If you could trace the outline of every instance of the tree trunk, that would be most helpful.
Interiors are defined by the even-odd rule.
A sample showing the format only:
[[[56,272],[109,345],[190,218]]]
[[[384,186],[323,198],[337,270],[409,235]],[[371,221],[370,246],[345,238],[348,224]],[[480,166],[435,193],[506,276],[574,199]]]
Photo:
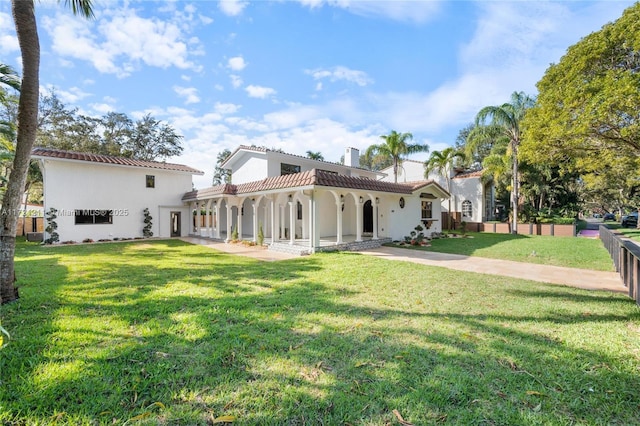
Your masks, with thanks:
[[[22,57],[23,73],[18,110],[18,119],[17,142],[13,166],[2,202],[0,213],[0,305],[18,299],[18,293],[15,283],[14,261],[17,225],[19,214],[21,198],[25,185],[32,148],[36,137],[39,94],[39,73],[40,51],[33,0],[12,0],[12,11]]]
[[[512,227],[511,234],[517,234],[518,214],[518,200],[519,196],[518,191],[518,168],[517,149],[517,145],[514,141],[512,149],[513,153],[513,159],[512,194]]]
[[[393,165],[394,179],[394,183],[397,183],[397,176],[398,166],[398,162],[397,158],[394,157],[393,160]]]

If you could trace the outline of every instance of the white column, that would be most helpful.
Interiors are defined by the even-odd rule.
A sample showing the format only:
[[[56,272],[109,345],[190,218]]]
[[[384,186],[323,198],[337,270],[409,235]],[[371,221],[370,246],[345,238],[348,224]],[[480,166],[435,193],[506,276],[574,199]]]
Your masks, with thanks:
[[[280,206],[279,204],[279,222],[278,239],[280,239],[284,238],[284,233],[285,221],[284,210],[285,206],[281,204]]]
[[[343,201],[341,200],[340,200],[336,202],[337,214],[337,224],[336,241],[336,245],[341,244],[343,241],[342,231],[343,227],[342,218],[343,217],[342,206]]]
[[[220,211],[220,204],[221,200],[216,200],[215,205],[214,203],[215,224],[215,235],[214,233],[215,238],[219,239],[221,238],[220,227],[220,215],[219,217]]]
[[[257,242],[258,226],[258,208],[256,200],[252,201],[253,219],[253,242]]]
[[[243,229],[242,228],[242,224],[243,220],[242,219],[242,215],[243,203],[238,205],[237,210],[237,226],[238,236],[239,240],[242,240],[242,233]]]
[[[363,203],[359,201],[363,199],[360,197],[355,201],[356,215],[356,242],[362,241],[363,216]]]
[[[199,238],[201,235],[201,203],[197,201],[196,206],[196,233]]]
[[[268,200],[269,199],[265,198],[265,204],[263,208],[263,218],[262,222],[263,230],[263,235],[266,239],[267,238],[269,225],[268,220],[269,222],[269,215],[268,217],[269,207]]]
[[[288,201],[289,209],[289,215],[290,221],[289,219],[290,224],[289,228],[289,236],[290,242],[288,244],[293,245],[295,241],[295,212],[294,205],[297,205],[297,203],[293,204],[295,203],[291,200],[289,203]]]
[[[210,199],[207,203],[207,211],[206,209],[207,215],[207,233],[209,238],[213,238],[213,220],[212,207],[213,199]]]
[[[373,235],[372,239],[377,241],[378,237],[378,198],[376,198],[376,199],[372,201],[373,213]]]
[[[272,244],[276,242],[277,238],[276,229],[277,231],[276,224],[276,215],[275,200],[271,198],[271,240]]]
[[[312,216],[313,238],[313,247],[315,248],[320,247],[320,242],[319,221],[319,217],[318,213],[319,207],[318,198],[315,193],[312,197],[313,209]]]
[[[195,207],[196,203],[194,202],[195,203],[190,203],[189,218],[189,234],[191,235],[195,234],[194,222],[194,218],[193,214]]]
[[[232,226],[232,210],[231,212],[232,207],[229,203],[229,200],[227,200],[226,207],[227,212],[226,213],[226,237],[225,242],[229,242],[231,238]]]
[[[315,213],[313,210],[313,195],[309,197],[308,210],[308,216],[307,220],[309,228],[308,229],[309,246],[312,248],[314,247],[315,236],[314,235],[314,221]]]

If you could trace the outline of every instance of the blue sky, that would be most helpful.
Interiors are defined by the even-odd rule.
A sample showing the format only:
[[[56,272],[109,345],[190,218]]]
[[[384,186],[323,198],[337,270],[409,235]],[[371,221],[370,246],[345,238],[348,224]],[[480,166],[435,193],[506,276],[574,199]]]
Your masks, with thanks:
[[[202,169],[206,174],[195,179],[196,187],[209,187],[217,153],[226,148],[233,150],[240,144],[257,144],[303,155],[307,150],[320,151],[328,161],[338,161],[347,146],[363,150],[393,130],[413,133],[415,142],[428,144],[431,150],[440,150],[454,143],[459,130],[471,122],[482,106],[503,104],[514,90],[536,95],[535,85],[550,63],[557,62],[569,46],[618,17],[633,1],[562,1],[558,2],[492,1],[366,1],[344,0],[259,1],[95,1],[96,20],[88,21],[75,17],[61,4],[47,0],[36,3],[42,52],[41,75],[42,92],[54,88],[67,107],[77,107],[83,114],[99,116],[109,111],[123,112],[136,119],[148,113],[173,125],[184,137],[184,155],[169,160]],[[0,60],[21,69],[9,2],[0,2]],[[428,153],[414,158],[426,159]]]

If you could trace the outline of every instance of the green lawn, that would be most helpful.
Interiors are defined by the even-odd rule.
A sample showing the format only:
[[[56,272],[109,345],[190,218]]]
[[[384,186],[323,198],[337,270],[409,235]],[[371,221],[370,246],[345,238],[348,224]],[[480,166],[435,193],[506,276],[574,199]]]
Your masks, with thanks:
[[[629,238],[635,241],[640,241],[640,229],[636,228],[624,228],[618,225],[609,225],[609,228],[623,235],[624,236]]]
[[[599,239],[568,237],[534,236],[491,233],[466,233],[471,238],[450,238],[433,240],[430,247],[403,246],[413,249],[491,258],[550,265],[606,271],[613,271],[613,264],[611,258]]]
[[[59,247],[19,246],[16,269],[21,285],[21,300],[0,308],[1,322],[13,338],[0,353],[0,424],[38,425],[119,424],[205,425],[232,415],[238,425],[400,425],[394,410],[411,424],[565,425],[638,424],[640,385],[640,309],[625,296],[384,260],[352,253],[319,254],[281,262],[263,263],[172,240]]]

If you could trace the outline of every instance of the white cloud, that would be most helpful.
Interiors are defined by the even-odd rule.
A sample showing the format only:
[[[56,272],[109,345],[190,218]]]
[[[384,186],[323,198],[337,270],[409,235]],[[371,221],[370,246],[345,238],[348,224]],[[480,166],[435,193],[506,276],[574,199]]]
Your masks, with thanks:
[[[248,5],[248,1],[238,0],[219,0],[219,9],[225,14],[229,16],[236,16],[241,14],[244,8]]]
[[[237,112],[241,107],[239,105],[228,103],[224,103],[216,102],[215,106],[214,107],[215,111],[221,114],[233,114]]]
[[[365,86],[374,82],[365,72],[357,70],[353,70],[343,66],[337,66],[332,69],[323,69],[305,70],[305,73],[312,76],[316,80],[328,79],[332,82],[339,81],[345,81],[354,83],[360,86]]]
[[[71,16],[59,14],[54,18],[44,17],[44,27],[51,34],[53,51],[62,56],[88,61],[101,73],[112,73],[125,78],[142,64],[161,68],[176,67],[182,69],[198,70],[201,68],[188,59],[190,55],[198,53],[198,47],[190,51],[188,43],[184,41],[187,37],[176,23],[163,21],[156,17],[146,18],[138,16],[135,10],[125,8],[106,13],[96,21],[81,20]]]
[[[266,87],[254,85],[248,85],[245,89],[249,97],[256,98],[264,99],[277,93],[274,89]]]
[[[369,0],[298,0],[300,3],[313,9],[325,5],[341,8],[360,16],[382,18],[403,22],[424,23],[434,18],[439,12],[442,6],[440,2],[434,1],[398,0],[389,1]]]
[[[197,89],[193,87],[188,88],[179,86],[173,86],[173,90],[179,96],[185,99],[185,104],[200,103],[200,98],[199,98]]]
[[[4,55],[10,53],[19,51],[19,46],[17,37],[13,31],[14,27],[14,23],[12,18],[10,14],[0,12],[0,53]]]
[[[239,88],[243,83],[243,81],[239,76],[235,75],[230,75],[231,83],[234,88]]]
[[[236,56],[238,57],[233,57],[228,60],[228,68],[229,68],[234,71],[240,71],[244,69],[247,65],[247,64],[241,56]]]
[[[46,92],[50,93],[54,92],[61,101],[69,107],[74,107],[81,100],[91,96],[91,94],[83,91],[83,90],[77,87],[72,87],[67,90],[56,88],[52,86],[47,86]]]
[[[207,16],[203,15],[199,15],[199,18],[202,23],[206,25],[213,23],[214,21],[213,19]]]
[[[100,114],[104,115],[110,112],[112,112],[116,110],[117,109],[110,104],[106,103],[92,103],[94,104],[90,104],[90,106],[93,110],[94,111]]]

